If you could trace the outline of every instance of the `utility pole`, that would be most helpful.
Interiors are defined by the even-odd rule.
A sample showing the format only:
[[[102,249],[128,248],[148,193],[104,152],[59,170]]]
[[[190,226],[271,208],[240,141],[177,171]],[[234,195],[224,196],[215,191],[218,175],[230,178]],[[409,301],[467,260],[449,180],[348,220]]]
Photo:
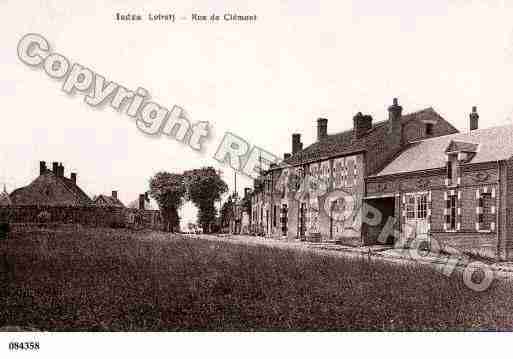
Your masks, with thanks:
[[[259,154],[259,172],[261,175],[263,171],[262,166],[262,157],[260,151]]]
[[[237,195],[237,173],[238,172],[234,171],[234,191],[236,197]]]

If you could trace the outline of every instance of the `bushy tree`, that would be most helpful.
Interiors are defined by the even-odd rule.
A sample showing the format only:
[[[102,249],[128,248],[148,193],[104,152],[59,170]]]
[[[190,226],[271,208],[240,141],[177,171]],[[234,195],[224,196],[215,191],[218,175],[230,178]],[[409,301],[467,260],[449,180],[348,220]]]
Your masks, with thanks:
[[[174,173],[164,172],[157,172],[150,180],[150,195],[158,204],[163,217],[164,225],[166,231],[174,232],[175,228],[179,228],[179,221],[178,210],[183,204],[187,190],[186,183],[183,175]]]
[[[215,222],[217,213],[215,206],[215,202],[220,200],[222,195],[228,191],[228,187],[217,171],[212,167],[202,167],[204,168],[187,171],[184,174],[185,180],[187,184],[187,190],[188,197],[195,205],[198,209],[198,223],[202,228],[204,233],[209,233],[211,225]]]

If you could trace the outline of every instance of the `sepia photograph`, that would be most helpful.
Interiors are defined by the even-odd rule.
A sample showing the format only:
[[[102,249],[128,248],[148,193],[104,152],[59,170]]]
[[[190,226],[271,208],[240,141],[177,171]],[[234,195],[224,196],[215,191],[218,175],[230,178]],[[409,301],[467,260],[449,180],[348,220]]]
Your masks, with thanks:
[[[46,357],[119,355],[233,358],[351,356],[431,357],[447,347],[446,355],[472,357],[504,353],[513,328],[513,96],[513,3],[502,0],[391,1],[267,1],[201,0],[169,2],[164,0],[120,1],[0,0],[0,101],[0,351],[3,358],[29,352]]]

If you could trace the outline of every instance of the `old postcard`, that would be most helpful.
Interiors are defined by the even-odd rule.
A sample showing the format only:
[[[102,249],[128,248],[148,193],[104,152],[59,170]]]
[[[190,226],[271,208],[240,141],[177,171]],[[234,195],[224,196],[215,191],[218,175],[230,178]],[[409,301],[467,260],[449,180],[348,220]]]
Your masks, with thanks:
[[[244,356],[329,356],[353,345],[346,355],[397,355],[397,347],[409,341],[417,351],[433,333],[457,356],[460,345],[476,356],[482,334],[469,332],[510,332],[513,328],[513,105],[509,90],[513,73],[513,4],[505,1],[257,1],[5,1],[0,1],[1,38],[0,96],[2,107],[0,142],[0,338],[5,356],[27,351],[50,357],[80,353],[90,355],[155,355],[237,357],[252,347]],[[77,332],[67,345],[59,332]],[[435,339],[430,346],[422,355],[437,355]],[[453,346],[449,332],[464,332]],[[137,350],[152,347],[151,354]]]

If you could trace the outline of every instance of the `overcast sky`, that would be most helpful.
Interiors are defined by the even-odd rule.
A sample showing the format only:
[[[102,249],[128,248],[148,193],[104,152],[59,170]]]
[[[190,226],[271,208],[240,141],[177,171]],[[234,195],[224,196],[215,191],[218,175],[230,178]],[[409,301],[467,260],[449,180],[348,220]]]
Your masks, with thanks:
[[[117,189],[121,200],[128,203],[147,189],[149,176],[160,170],[175,172],[208,165],[219,167],[212,157],[225,131],[230,131],[279,156],[291,150],[291,133],[300,132],[305,145],[311,144],[316,134],[316,117],[328,117],[328,132],[337,132],[352,127],[352,116],[359,111],[371,114],[375,120],[385,120],[387,107],[396,96],[406,113],[431,106],[463,132],[468,129],[468,114],[473,104],[478,106],[481,128],[510,123],[513,113],[513,3],[493,0],[423,1],[273,1],[143,1],[108,1],[67,1],[45,0],[30,2],[0,0],[0,18],[3,30],[0,34],[0,90],[2,122],[0,132],[0,181],[7,184],[8,191],[27,184],[37,176],[40,160],[64,162],[67,177],[70,170],[78,171],[78,184],[91,196]],[[17,42],[27,33],[40,33],[48,39],[53,50],[130,89],[146,87],[154,101],[165,106],[181,105],[193,121],[210,121],[214,134],[205,145],[205,153],[198,153],[168,137],[152,138],[141,134],[131,118],[110,108],[94,109],[84,103],[82,94],[70,96],[61,91],[62,82],[49,78],[43,70],[34,70],[19,61],[16,55]],[[120,23],[115,20],[115,13],[173,13],[190,18],[192,12],[205,15],[231,13],[258,15],[255,23],[192,24],[189,20],[176,23]],[[190,204],[182,211],[183,221],[194,220],[195,212]],[[233,191],[233,171],[224,167],[224,176]],[[250,181],[239,177],[238,186],[250,185]]]

